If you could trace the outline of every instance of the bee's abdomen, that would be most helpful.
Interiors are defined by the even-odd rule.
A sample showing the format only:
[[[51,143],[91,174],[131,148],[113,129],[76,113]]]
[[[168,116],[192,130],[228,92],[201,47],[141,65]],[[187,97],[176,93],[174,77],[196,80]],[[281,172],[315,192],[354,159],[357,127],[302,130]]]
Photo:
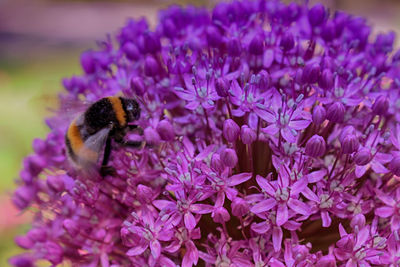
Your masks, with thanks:
[[[80,130],[76,123],[75,119],[70,125],[67,132],[65,139],[66,139],[67,152],[70,158],[76,163],[79,161],[84,162],[94,162],[96,161],[98,157],[98,153],[86,147],[85,146],[84,141],[80,132]]]

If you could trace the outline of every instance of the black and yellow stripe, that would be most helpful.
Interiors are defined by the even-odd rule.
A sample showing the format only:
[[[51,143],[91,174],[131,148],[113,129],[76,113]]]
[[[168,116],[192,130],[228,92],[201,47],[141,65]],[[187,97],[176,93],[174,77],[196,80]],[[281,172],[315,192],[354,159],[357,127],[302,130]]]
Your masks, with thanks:
[[[74,162],[77,163],[78,159],[83,161],[86,162],[96,162],[98,158],[98,153],[84,146],[84,141],[81,136],[79,128],[76,123],[75,119],[70,125],[67,132],[66,136],[66,140],[67,150],[69,155]]]
[[[126,113],[123,107],[123,105],[121,100],[119,97],[115,97],[111,96],[113,97],[107,97],[107,98],[110,102],[112,104],[113,110],[115,114],[117,120],[121,128],[122,127],[126,126]]]

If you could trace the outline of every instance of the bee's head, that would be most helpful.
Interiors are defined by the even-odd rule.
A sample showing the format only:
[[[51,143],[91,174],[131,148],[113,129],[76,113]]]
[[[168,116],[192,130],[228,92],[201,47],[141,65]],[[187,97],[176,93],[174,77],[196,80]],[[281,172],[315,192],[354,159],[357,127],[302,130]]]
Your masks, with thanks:
[[[126,98],[121,98],[123,103],[124,108],[127,115],[127,118],[128,122],[131,122],[139,119],[141,111],[138,103],[134,99]]]

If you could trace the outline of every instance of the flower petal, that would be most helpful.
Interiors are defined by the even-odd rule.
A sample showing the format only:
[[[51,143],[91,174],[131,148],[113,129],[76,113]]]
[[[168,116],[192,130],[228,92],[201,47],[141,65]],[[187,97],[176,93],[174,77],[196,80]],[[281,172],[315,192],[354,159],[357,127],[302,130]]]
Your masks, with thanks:
[[[288,218],[288,209],[286,203],[279,203],[278,206],[276,214],[276,223],[279,227],[280,226],[287,222]]]
[[[126,252],[126,255],[131,256],[136,256],[142,254],[148,247],[148,245],[146,244],[140,244],[135,247],[130,249]]]
[[[311,208],[305,203],[301,201],[296,199],[290,198],[287,204],[292,210],[300,214],[304,215],[309,216],[311,212]]]
[[[302,178],[295,182],[291,187],[291,194],[294,195],[298,195],[299,193],[304,191],[305,187],[307,187],[308,182],[308,178],[306,177],[302,177]]]
[[[262,234],[266,233],[270,228],[270,225],[264,221],[265,222],[257,223],[253,223],[251,226],[251,230],[257,233]]]
[[[262,133],[263,132],[269,135],[274,135],[278,133],[279,129],[275,124],[272,124],[268,126],[267,127],[262,129]]]
[[[153,258],[157,259],[157,257],[158,259],[161,253],[161,245],[159,241],[157,240],[152,240],[150,243],[151,255],[152,253]]]
[[[392,231],[398,231],[396,230],[400,229],[400,216],[396,214],[391,218],[391,227]]]
[[[190,267],[197,264],[199,256],[199,253],[196,247],[192,241],[188,241],[187,243],[186,241],[186,250],[182,263],[182,267]]]
[[[382,218],[386,218],[392,216],[394,212],[394,209],[392,207],[386,206],[382,206],[384,207],[380,207],[376,209],[375,210],[375,214]]]
[[[283,138],[287,141],[291,143],[295,143],[296,141],[296,139],[291,130],[287,127],[282,129],[281,130],[281,134]]]
[[[363,166],[358,166],[357,164],[355,171],[356,177],[359,178],[363,176],[367,170],[369,166],[368,164]]]
[[[273,208],[276,204],[276,200],[272,198],[270,198],[265,200],[264,200],[258,203],[252,207],[250,211],[257,214],[258,213],[264,212],[269,210]]]
[[[321,180],[322,179],[323,179],[327,172],[326,170],[319,170],[317,171],[312,172],[308,174],[307,175],[308,183],[315,183]]]
[[[332,221],[330,216],[328,212],[326,211],[321,211],[322,226],[324,227],[328,227],[330,226]]]
[[[228,178],[228,185],[231,186],[235,186],[244,182],[248,180],[252,177],[252,173],[241,173],[232,176]]]
[[[357,250],[368,240],[369,236],[369,227],[364,227],[358,232],[357,237],[357,241],[354,247],[354,250]]]
[[[375,171],[373,172],[380,173],[387,173],[390,171],[379,162],[375,160],[374,160],[372,161],[371,162],[371,168]]]
[[[303,191],[300,193],[309,200],[316,201],[314,202],[319,202],[319,198],[318,197],[310,188],[306,187],[305,187]]]
[[[261,188],[264,191],[270,195],[273,196],[275,195],[275,190],[268,181],[264,178],[258,175],[256,176],[256,180],[258,184]]]
[[[190,207],[190,211],[197,214],[204,214],[211,213],[213,211],[214,207],[210,205],[206,204],[192,204]]]
[[[262,106],[257,106],[254,108],[254,112],[262,119],[270,123],[274,123],[276,120],[276,119],[273,113],[272,113],[264,107]]]
[[[184,215],[184,219],[185,227],[189,230],[191,230],[195,228],[196,224],[196,220],[192,213],[190,212],[186,212]]]
[[[297,130],[301,130],[307,128],[308,126],[311,122],[307,120],[294,120],[290,121],[288,125],[289,125],[289,127],[294,129]]]
[[[392,206],[392,207],[396,205],[396,201],[391,197],[380,190],[376,190],[376,195],[378,198],[380,200],[385,204],[388,206]]]
[[[281,250],[281,246],[283,234],[282,229],[279,227],[274,227],[272,234],[272,238],[273,242],[274,251],[277,252]]]
[[[154,200],[153,203],[154,206],[160,210],[167,209],[172,209],[177,206],[176,205],[174,202],[166,200]]]
[[[339,223],[339,232],[342,239],[343,237],[348,235],[345,229],[341,223]]]

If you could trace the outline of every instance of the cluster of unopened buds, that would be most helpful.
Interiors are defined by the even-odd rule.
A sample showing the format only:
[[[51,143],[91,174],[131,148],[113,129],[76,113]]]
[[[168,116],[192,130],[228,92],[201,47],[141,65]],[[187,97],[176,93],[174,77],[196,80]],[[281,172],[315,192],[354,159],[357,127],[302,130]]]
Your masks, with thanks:
[[[9,260],[15,266],[33,266],[37,260],[48,260],[51,264],[70,263],[75,266],[316,266],[400,266],[400,260],[400,123],[400,52],[392,53],[394,33],[370,35],[371,29],[362,18],[339,12],[331,13],[322,5],[285,4],[272,0],[244,1],[218,4],[211,12],[203,8],[173,6],[159,13],[159,24],[151,30],[145,20],[130,20],[120,31],[116,40],[108,39],[97,48],[83,53],[80,60],[85,74],[63,81],[67,91],[60,97],[61,107],[66,99],[94,101],[106,96],[119,95],[137,99],[142,110],[139,126],[143,129],[142,139],[149,145],[139,149],[120,148],[113,152],[110,164],[117,170],[114,176],[90,179],[68,172],[64,136],[69,122],[55,123],[57,117],[47,120],[51,131],[46,139],[33,141],[34,154],[25,159],[13,200],[19,209],[34,211],[32,227],[27,233],[16,238],[16,243],[28,251]]]

